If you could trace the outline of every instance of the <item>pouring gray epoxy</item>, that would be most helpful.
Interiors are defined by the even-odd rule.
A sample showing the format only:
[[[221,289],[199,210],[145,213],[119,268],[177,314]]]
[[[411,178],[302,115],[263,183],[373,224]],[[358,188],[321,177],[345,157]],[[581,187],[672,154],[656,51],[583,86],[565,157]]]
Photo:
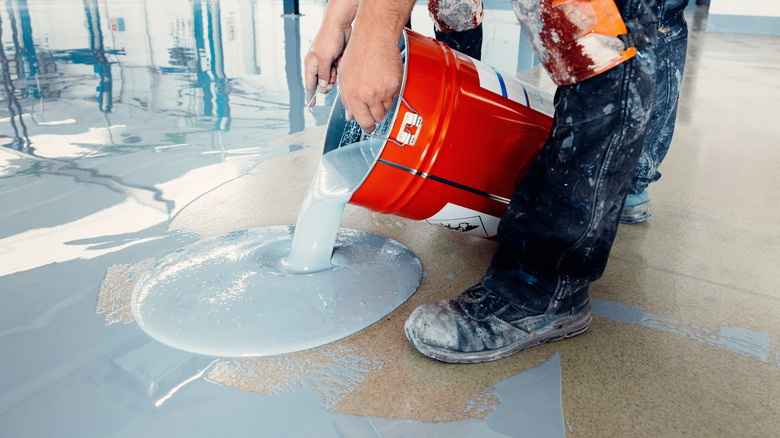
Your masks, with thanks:
[[[338,229],[344,207],[373,165],[382,147],[380,141],[372,140],[348,145],[325,154],[304,201],[296,227],[268,227],[236,232],[195,243],[167,256],[151,267],[139,282],[133,294],[132,309],[136,321],[149,335],[171,346],[201,354],[224,356],[260,356],[292,352],[325,344],[347,336],[377,321],[403,303],[418,288],[422,275],[422,267],[416,256],[398,242],[368,232]]]
[[[285,263],[291,272],[314,272],[332,268],[331,255],[345,206],[373,166],[383,147],[383,141],[374,139],[361,141],[330,151],[322,156],[317,172],[304,199],[297,223],[291,251]]]

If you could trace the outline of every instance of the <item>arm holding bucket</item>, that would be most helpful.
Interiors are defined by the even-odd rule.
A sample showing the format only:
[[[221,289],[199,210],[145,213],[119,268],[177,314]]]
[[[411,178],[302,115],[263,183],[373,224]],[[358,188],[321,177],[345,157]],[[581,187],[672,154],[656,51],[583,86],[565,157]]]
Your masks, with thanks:
[[[352,23],[355,18],[360,0],[329,0],[323,22],[304,60],[305,64],[304,76],[305,80],[306,100],[310,106],[314,104],[317,92],[326,93],[330,92],[335,85],[336,77],[336,68],[352,33]]]
[[[399,95],[403,77],[403,65],[398,43],[416,0],[331,0],[321,28],[306,59],[306,88],[314,91],[318,77],[321,85],[325,77],[330,77],[325,88],[320,87],[320,91],[327,92],[333,87],[333,68],[337,66],[342,101],[345,107],[347,120],[355,119],[366,132],[373,132],[376,123],[381,122],[392,105],[395,97]],[[350,31],[342,33],[347,36],[342,40],[339,34],[340,29],[345,29],[344,22],[354,18],[354,29],[348,26]],[[344,55],[324,51],[318,47],[341,47]],[[351,10],[345,6],[356,6],[356,10]],[[317,79],[311,72],[317,70]]]

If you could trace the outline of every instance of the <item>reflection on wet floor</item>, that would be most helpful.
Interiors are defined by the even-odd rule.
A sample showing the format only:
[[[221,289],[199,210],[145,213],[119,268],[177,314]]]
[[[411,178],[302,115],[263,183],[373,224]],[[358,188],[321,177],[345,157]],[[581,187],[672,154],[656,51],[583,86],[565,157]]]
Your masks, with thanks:
[[[780,367],[776,263],[779,213],[770,201],[777,198],[777,151],[770,147],[780,135],[766,110],[780,104],[780,89],[774,81],[780,67],[778,38],[704,33],[705,8],[688,15],[693,30],[676,136],[660,182],[652,190],[656,211],[650,224],[621,228],[608,270],[594,288],[594,326],[580,338],[536,348],[494,363],[469,366],[438,364],[412,351],[402,333],[403,320],[417,304],[452,297],[478,279],[496,248],[494,242],[348,207],[343,226],[386,235],[408,246],[421,259],[426,277],[411,300],[385,319],[340,342],[289,355],[240,359],[199,356],[172,349],[148,337],[133,321],[128,309],[133,285],[152,262],[189,243],[234,230],[295,223],[301,200],[315,170],[332,96],[320,97],[312,113],[305,110],[300,63],[323,17],[324,0],[301,0],[302,17],[283,16],[283,0],[8,0],[0,5],[0,272],[0,436],[201,436],[262,434],[266,436],[448,436],[675,436],[679,435],[770,436],[780,427]],[[486,0],[484,62],[551,90],[552,86],[525,44],[508,0]],[[416,31],[433,35],[424,2],[418,3],[411,20]],[[741,93],[738,102],[725,102],[724,90]]]
[[[80,235],[79,243],[89,236],[77,233],[56,239],[45,237],[55,233],[68,235],[81,217],[86,228],[100,228],[99,236],[141,233],[151,225],[164,223],[205,192],[245,172],[257,163],[300,146],[266,147],[268,139],[299,131],[318,122],[304,113],[300,64],[300,20],[270,16],[276,5],[259,5],[255,2],[133,2],[65,2],[8,2],[3,17],[3,43],[14,51],[2,50],[3,80],[8,101],[3,144],[6,206],[2,236],[11,247],[33,240],[41,252],[3,267],[3,274],[98,254],[76,243],[66,248],[61,245]],[[48,183],[60,186],[60,213],[72,220],[49,214],[36,214],[37,208],[49,209],[48,193],[42,191]],[[261,43],[284,28],[284,50]],[[133,223],[114,220],[117,215],[134,215]],[[92,193],[86,200],[78,195],[83,185]],[[10,199],[27,198],[23,205]],[[44,237],[34,230],[49,229]]]

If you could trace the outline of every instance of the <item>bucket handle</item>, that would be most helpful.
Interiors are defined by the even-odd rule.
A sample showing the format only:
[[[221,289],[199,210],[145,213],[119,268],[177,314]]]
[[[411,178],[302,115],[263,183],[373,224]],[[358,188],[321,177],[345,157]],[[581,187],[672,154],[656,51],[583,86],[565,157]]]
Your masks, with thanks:
[[[364,132],[364,137],[373,138],[392,142],[401,147],[408,145],[413,147],[420,132],[423,120],[418,111],[413,108],[402,96],[399,96],[400,101],[410,110],[406,112],[397,136],[397,139],[389,136],[388,137],[384,137]],[[416,127],[416,129],[413,133],[411,127]]]

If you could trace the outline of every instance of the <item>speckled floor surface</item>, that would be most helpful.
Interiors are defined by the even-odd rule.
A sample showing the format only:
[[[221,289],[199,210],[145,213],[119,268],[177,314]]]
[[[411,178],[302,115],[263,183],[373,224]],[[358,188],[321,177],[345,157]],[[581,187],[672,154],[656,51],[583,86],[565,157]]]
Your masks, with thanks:
[[[701,31],[702,10],[688,16],[692,31],[675,138],[658,182],[650,187],[654,216],[645,224],[621,225],[605,275],[591,287],[595,321],[586,333],[570,340],[544,345],[490,364],[446,365],[421,356],[409,346],[402,331],[405,318],[419,303],[456,296],[479,279],[496,248],[494,242],[348,205],[342,225],[387,236],[407,245],[422,261],[424,277],[416,294],[386,318],[347,338],[315,349],[278,356],[239,359],[199,356],[173,349],[148,337],[132,320],[127,303],[133,284],[152,262],[187,244],[234,230],[293,223],[319,158],[327,101],[310,114],[298,103],[300,58],[314,34],[324,6],[318,1],[302,1],[303,19],[280,18],[280,1],[57,2],[27,0],[0,6],[7,88],[0,114],[0,293],[0,437],[100,436],[105,437],[317,436],[328,437],[674,436],[773,437],[780,428],[780,299],[778,290],[780,255],[780,129],[775,108],[780,107],[780,37],[716,34]],[[549,89],[550,85],[519,42],[519,26],[504,2],[487,2],[485,62]],[[424,8],[418,4],[412,23],[428,26]]]

